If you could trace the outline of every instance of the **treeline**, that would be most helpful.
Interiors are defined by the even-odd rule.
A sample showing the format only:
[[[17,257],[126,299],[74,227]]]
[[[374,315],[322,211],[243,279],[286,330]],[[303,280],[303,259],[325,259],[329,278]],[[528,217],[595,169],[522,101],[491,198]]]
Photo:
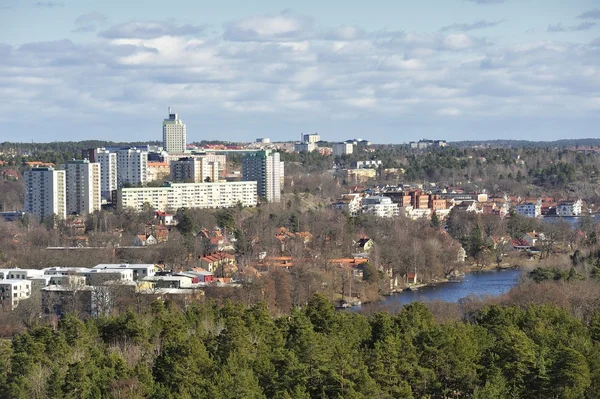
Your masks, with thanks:
[[[53,326],[36,326],[0,345],[0,398],[228,398],[486,398],[600,398],[600,314],[597,310],[587,322],[581,322],[555,306],[489,306],[469,314],[460,322],[438,323],[424,304],[416,303],[405,306],[396,316],[381,312],[368,316],[350,312],[335,312],[328,300],[316,294],[303,309],[295,308],[289,316],[273,319],[262,304],[247,308],[232,302],[219,306],[213,303],[193,304],[181,310],[171,303],[155,302],[140,315],[130,311],[118,316],[83,321],[68,313]]]

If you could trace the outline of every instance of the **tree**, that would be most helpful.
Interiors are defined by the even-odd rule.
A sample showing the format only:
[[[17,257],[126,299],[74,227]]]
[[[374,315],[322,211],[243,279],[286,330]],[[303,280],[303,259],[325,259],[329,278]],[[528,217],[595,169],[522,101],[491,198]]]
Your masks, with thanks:
[[[435,228],[436,229],[440,227],[440,221],[436,211],[434,211],[431,217],[431,227]]]
[[[188,237],[196,234],[198,230],[196,223],[187,212],[181,216],[177,225],[178,230],[183,236]]]

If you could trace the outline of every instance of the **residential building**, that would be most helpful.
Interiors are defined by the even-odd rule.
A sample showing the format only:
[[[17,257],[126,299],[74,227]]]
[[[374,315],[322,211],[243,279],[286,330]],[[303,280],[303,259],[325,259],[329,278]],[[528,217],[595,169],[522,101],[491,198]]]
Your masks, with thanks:
[[[294,151],[297,152],[311,152],[315,151],[317,147],[315,143],[309,142],[305,143],[298,143],[294,144]]]
[[[334,209],[338,209],[347,213],[351,216],[355,216],[359,214],[362,206],[362,202],[360,194],[345,194],[332,205]]]
[[[112,191],[117,189],[117,154],[103,148],[98,148],[92,151],[93,157],[89,158],[91,162],[96,162],[100,164],[101,197],[106,200],[110,200]]]
[[[383,196],[373,196],[371,197],[363,198],[362,203],[363,209],[363,213],[368,214],[374,215],[380,217],[392,217],[396,216],[400,214],[400,209],[397,204],[392,202],[391,198]]]
[[[123,149],[117,151],[117,181],[118,187],[122,187],[125,184],[138,185],[147,183],[147,173],[148,163],[147,159],[148,155],[147,151],[135,149]]]
[[[533,218],[539,217],[541,214],[541,201],[534,202],[529,202],[521,204],[516,207],[516,213],[521,216]]]
[[[133,275],[132,277],[134,281],[141,280],[146,277],[151,277],[155,275],[157,268],[157,266],[153,264],[98,264],[92,269],[99,270],[128,270],[132,271]]]
[[[379,160],[367,160],[365,161],[359,161],[355,162],[353,166],[357,169],[372,168],[377,168],[381,166],[383,161]]]
[[[217,161],[213,161],[205,157],[187,157],[172,161],[170,169],[171,179],[175,182],[201,183],[202,182],[219,182],[219,164]]]
[[[572,202],[562,202],[556,207],[556,212],[558,216],[580,216],[582,212],[582,199],[577,200]]]
[[[169,106],[169,115],[168,119],[164,119],[162,124],[163,132],[163,149],[169,153],[183,153],[186,149],[186,125],[178,118],[178,114],[171,112],[171,108]]]
[[[157,181],[158,180],[162,180],[166,178],[170,175],[170,167],[167,162],[149,161],[147,163],[147,182]]]
[[[263,150],[251,153],[245,156],[242,160],[242,180],[247,181],[255,181],[257,184],[257,194],[261,197],[265,198],[268,202],[280,202],[282,185],[282,179],[284,176],[284,163],[280,161],[280,154],[269,150]]]
[[[213,152],[202,152],[204,153],[182,154],[171,154],[164,157],[164,161],[170,164],[175,161],[186,158],[201,159],[205,160],[210,163],[214,164],[218,169],[218,177],[224,177],[227,173],[226,169],[227,161],[226,155],[222,154],[217,154]]]
[[[311,144],[321,141],[320,135],[316,133],[312,134],[303,134],[301,138],[302,143]]]
[[[220,208],[235,207],[238,203],[244,206],[257,206],[257,183],[252,181],[245,182],[188,183],[168,183],[161,187],[120,188],[117,192],[117,209],[131,208],[138,211],[142,210],[145,204],[158,211],[163,211],[177,210],[183,208]]]
[[[263,138],[258,138],[254,141],[257,143],[265,144],[269,144],[271,143],[271,139],[266,137],[261,137]]]
[[[353,152],[354,147],[353,143],[341,142],[343,143],[334,143],[333,146],[333,155],[336,156],[340,156],[350,154],[354,153]]]
[[[24,211],[34,216],[39,220],[49,216],[55,215],[61,219],[66,219],[66,196],[65,171],[61,170],[55,170],[51,167],[39,167],[24,172]]]
[[[31,296],[31,280],[15,279],[5,279],[0,281],[0,311],[11,311],[16,308],[20,300],[26,299]]]
[[[86,159],[84,160],[72,160],[63,165],[66,175],[66,206],[67,214],[87,215],[92,213],[101,209],[101,165],[98,163],[91,163]]]

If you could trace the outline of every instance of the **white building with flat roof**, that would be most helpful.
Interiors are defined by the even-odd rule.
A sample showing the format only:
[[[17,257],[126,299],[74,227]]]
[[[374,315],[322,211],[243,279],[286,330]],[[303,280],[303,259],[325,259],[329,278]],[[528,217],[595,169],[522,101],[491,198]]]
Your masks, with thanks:
[[[373,196],[371,197],[363,198],[362,202],[363,210],[363,214],[370,214],[379,217],[388,217],[386,218],[397,216],[400,214],[399,204],[393,203],[391,198],[383,196]]]
[[[101,197],[109,201],[111,198],[112,191],[117,189],[117,154],[103,148],[98,148],[94,150],[95,154],[95,161],[100,164]]]
[[[187,183],[169,183],[162,187],[121,188],[117,192],[117,205],[118,209],[130,208],[141,211],[147,202],[155,211],[175,211],[182,208],[227,208],[236,206],[238,203],[245,207],[257,206],[257,182],[246,182]]]
[[[333,155],[336,156],[340,156],[345,155],[352,154],[354,149],[354,145],[351,143],[343,142],[341,143],[334,143],[333,146]]]
[[[535,203],[532,202],[521,204],[516,207],[516,212],[517,214],[525,217],[534,218],[541,216],[541,202],[539,201]]]
[[[86,215],[101,210],[101,174],[100,169],[101,167],[99,163],[91,163],[86,159],[84,160],[72,160],[63,165],[66,175],[66,206],[68,214]]]
[[[169,106],[169,114],[168,118],[163,120],[162,128],[163,132],[163,149],[169,153],[183,153],[186,149],[186,126],[178,117],[178,113],[171,112],[171,108]]]
[[[137,281],[142,279],[146,277],[150,277],[154,276],[157,268],[155,264],[99,264],[93,267],[94,270],[104,270],[127,271],[131,271],[133,280]]]
[[[123,149],[117,151],[117,183],[120,188],[125,184],[137,185],[147,183],[148,152],[146,151],[135,149]]]
[[[24,211],[32,215],[38,220],[55,215],[60,219],[66,219],[66,196],[65,171],[61,170],[55,170],[51,167],[42,167],[32,169],[24,172]]]
[[[556,211],[558,216],[562,216],[566,217],[573,216],[580,216],[582,212],[582,201],[583,200],[579,199],[575,201],[566,202],[562,202],[557,206]]]
[[[29,298],[31,295],[31,286],[32,282],[30,280],[18,279],[4,279],[0,281],[0,311],[13,311],[18,305],[19,301]]]

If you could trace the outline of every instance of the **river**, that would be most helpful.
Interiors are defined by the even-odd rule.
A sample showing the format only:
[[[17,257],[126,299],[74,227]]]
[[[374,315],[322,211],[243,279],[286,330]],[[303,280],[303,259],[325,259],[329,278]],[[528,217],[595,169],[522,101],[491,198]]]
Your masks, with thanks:
[[[521,274],[521,270],[515,269],[509,269],[498,271],[483,271],[468,273],[461,282],[443,283],[430,287],[423,287],[416,291],[405,291],[388,296],[382,301],[376,304],[380,306],[393,305],[403,305],[417,301],[434,301],[457,302],[461,299],[471,295],[481,296],[496,296],[501,295],[507,292],[517,284]],[[360,310],[361,306],[352,309]]]

